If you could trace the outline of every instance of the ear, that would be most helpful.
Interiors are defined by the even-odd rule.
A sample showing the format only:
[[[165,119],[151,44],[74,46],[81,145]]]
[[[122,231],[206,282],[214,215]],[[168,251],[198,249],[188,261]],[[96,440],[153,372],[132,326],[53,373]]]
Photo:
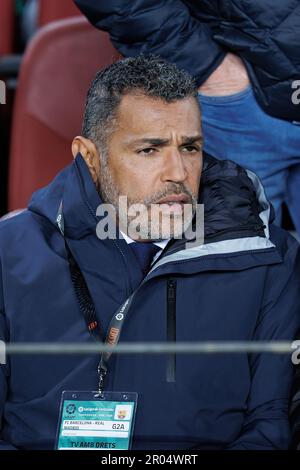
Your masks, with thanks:
[[[77,136],[73,139],[72,146],[72,153],[74,158],[76,158],[77,154],[80,153],[84,159],[87,165],[93,180],[96,186],[98,186],[100,171],[100,156],[96,146],[92,141],[82,136]]]

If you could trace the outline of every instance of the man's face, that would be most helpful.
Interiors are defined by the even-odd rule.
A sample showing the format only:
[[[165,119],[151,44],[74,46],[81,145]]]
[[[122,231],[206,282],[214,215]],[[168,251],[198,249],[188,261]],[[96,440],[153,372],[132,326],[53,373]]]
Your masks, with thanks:
[[[127,196],[128,206],[139,203],[146,206],[145,210],[149,219],[149,225],[146,230],[142,229],[138,237],[133,237],[129,230],[128,234],[133,238],[141,240],[169,238],[179,231],[174,226],[181,220],[181,234],[183,230],[182,224],[184,210],[188,203],[193,209],[194,213],[198,195],[202,164],[202,142],[200,112],[196,99],[191,97],[171,103],[167,103],[162,100],[141,95],[134,95],[128,94],[123,97],[119,106],[116,119],[115,129],[109,139],[107,146],[108,159],[106,165],[101,164],[99,179],[100,192],[104,202],[113,204],[117,210],[119,226],[123,231],[133,217],[118,209],[118,196]],[[160,217],[155,219],[151,210],[153,204],[160,209]],[[159,232],[159,236],[150,236],[150,225],[158,220],[157,226],[152,226],[152,234]],[[185,225],[189,225],[192,216],[185,220]],[[166,220],[171,221],[167,230],[165,224]]]

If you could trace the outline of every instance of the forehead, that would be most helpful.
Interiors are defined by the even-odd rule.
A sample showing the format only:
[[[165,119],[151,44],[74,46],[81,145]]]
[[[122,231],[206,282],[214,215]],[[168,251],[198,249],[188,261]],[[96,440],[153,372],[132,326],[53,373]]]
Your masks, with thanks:
[[[116,123],[118,132],[136,135],[146,134],[159,136],[174,130],[184,135],[190,135],[199,132],[201,126],[200,109],[196,99],[192,97],[187,98],[168,103],[158,98],[154,98],[141,95],[132,95],[128,94],[123,97],[118,109]]]

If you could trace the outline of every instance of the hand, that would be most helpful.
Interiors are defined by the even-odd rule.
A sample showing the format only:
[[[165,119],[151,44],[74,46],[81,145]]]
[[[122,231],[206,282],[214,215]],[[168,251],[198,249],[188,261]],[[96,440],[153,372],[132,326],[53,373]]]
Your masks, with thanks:
[[[215,96],[224,96],[240,92],[246,88],[250,83],[247,71],[241,59],[236,55],[228,52],[223,61],[215,71],[210,76],[198,89],[201,94]]]

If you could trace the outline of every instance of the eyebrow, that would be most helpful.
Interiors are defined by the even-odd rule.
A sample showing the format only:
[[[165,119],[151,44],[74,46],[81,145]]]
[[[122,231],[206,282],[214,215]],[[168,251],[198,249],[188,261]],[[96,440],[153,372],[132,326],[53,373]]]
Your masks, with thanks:
[[[136,140],[129,143],[130,145],[134,145],[147,144],[154,146],[164,146],[169,144],[171,140],[167,139],[155,138],[156,137],[150,138],[152,137],[148,138],[145,138]],[[196,142],[203,142],[203,137],[200,135],[197,135],[193,136],[182,136],[182,141],[183,141],[181,145],[190,145]]]
[[[203,143],[203,139],[204,140],[202,135],[197,135],[193,136],[184,136],[182,137],[183,141],[183,145],[190,145],[196,142],[200,142]]]

